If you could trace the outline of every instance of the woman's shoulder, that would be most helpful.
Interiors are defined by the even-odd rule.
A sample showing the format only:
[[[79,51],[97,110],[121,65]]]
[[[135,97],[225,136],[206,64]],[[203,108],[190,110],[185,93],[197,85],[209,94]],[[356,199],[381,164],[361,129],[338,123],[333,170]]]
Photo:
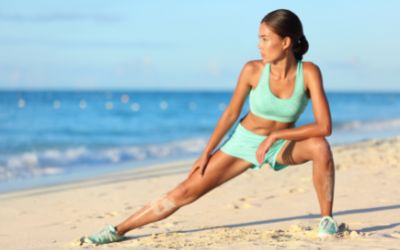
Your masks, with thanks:
[[[262,60],[248,60],[244,65],[242,70],[243,76],[246,80],[245,80],[250,86],[253,90],[255,87],[255,86],[258,82],[259,77],[262,72],[265,65]]]
[[[263,69],[264,65],[262,60],[249,60],[244,64],[243,68],[254,73],[258,71]]]
[[[318,73],[319,75],[320,70],[318,65],[313,62],[309,61],[302,61],[303,66],[303,70],[304,74],[308,74],[306,75]]]
[[[259,75],[260,71],[261,73],[265,65],[262,60],[248,60],[243,66],[242,72],[250,78],[252,78],[255,76]]]
[[[303,61],[303,71],[305,87],[307,89],[309,89],[310,86],[308,85],[313,84],[322,84],[322,80],[321,73],[320,69],[318,65],[312,62],[308,61]]]

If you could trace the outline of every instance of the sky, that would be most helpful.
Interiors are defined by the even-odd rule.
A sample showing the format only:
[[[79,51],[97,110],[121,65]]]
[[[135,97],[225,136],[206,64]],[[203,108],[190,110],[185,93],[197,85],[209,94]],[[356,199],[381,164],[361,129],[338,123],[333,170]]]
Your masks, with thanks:
[[[290,9],[300,17],[310,47],[303,61],[312,61],[322,69],[325,89],[329,91],[400,91],[400,81],[398,75],[400,71],[400,20],[399,15],[400,1],[373,1],[367,0],[343,1],[295,1],[291,0],[269,1],[250,0],[246,1],[222,0],[217,1],[161,0],[138,1],[72,0],[66,1],[20,0],[0,1],[0,90],[83,90],[112,89],[135,90],[233,90],[241,70],[246,61],[260,59],[257,47],[259,22],[268,12],[281,8]]]

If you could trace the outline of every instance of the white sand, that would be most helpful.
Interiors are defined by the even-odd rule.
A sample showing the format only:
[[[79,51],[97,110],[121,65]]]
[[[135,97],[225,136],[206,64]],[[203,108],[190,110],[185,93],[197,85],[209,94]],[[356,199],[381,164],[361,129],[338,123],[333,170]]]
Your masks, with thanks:
[[[98,231],[106,224],[116,224],[146,203],[163,194],[174,187],[185,178],[192,162],[179,162],[117,173],[93,180],[26,191],[9,193],[0,195],[0,249],[41,249],[236,249],[275,249],[279,248],[300,249],[400,249],[400,137],[383,140],[373,140],[334,148],[334,155],[337,169],[334,212],[334,217],[342,226],[342,233],[337,237],[324,240],[317,239],[316,235],[319,219],[319,207],[312,183],[311,174],[311,164],[297,165],[278,173],[266,168],[259,171],[250,170],[211,192],[194,203],[183,208],[167,219],[129,232],[130,240],[101,246],[78,246],[80,236]]]

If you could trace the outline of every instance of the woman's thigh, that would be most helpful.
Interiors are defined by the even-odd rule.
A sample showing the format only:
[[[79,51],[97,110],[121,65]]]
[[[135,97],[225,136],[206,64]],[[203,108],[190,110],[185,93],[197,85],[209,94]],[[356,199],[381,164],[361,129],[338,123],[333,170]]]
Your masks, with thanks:
[[[211,157],[208,162],[204,175],[201,175],[200,169],[198,169],[182,183],[190,189],[189,191],[198,194],[203,194],[246,171],[252,164],[242,159],[237,158],[224,153],[220,150],[217,150]]]
[[[318,152],[319,149],[323,149],[325,147],[330,147],[324,137],[312,137],[307,139],[296,141],[288,141],[280,151],[276,158],[276,162],[280,164],[293,165],[301,164],[313,159]]]

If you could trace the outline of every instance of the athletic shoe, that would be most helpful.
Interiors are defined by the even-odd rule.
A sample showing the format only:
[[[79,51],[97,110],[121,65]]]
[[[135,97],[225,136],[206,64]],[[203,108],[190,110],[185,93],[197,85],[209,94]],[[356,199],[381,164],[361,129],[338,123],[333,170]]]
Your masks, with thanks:
[[[337,224],[334,219],[330,216],[325,216],[320,220],[319,227],[319,231],[318,236],[321,237],[331,236],[336,234],[337,232],[338,234],[338,228]]]
[[[119,235],[118,235],[116,230],[114,226],[110,225],[108,225],[100,231],[99,232],[87,237],[85,236],[80,238],[80,244],[82,245],[85,243],[89,243],[99,245],[99,244],[103,244],[115,242],[123,240],[127,237]]]

